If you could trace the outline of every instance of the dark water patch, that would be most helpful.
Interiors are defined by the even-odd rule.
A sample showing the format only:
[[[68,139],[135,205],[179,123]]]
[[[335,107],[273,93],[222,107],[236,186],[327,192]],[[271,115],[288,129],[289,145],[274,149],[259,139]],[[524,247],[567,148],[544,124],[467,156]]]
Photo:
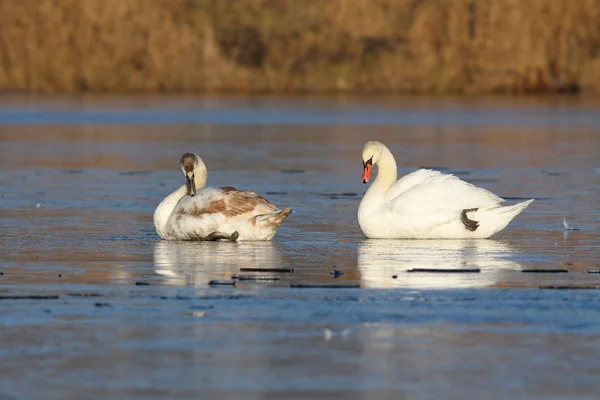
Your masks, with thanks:
[[[235,284],[235,280],[231,279],[229,280],[210,280],[208,283],[209,286],[234,286]]]
[[[190,306],[190,309],[195,310],[210,310],[215,308],[215,306],[213,305],[205,305],[195,304]]]
[[[544,174],[548,176],[556,176],[567,175],[569,174],[565,172],[548,170],[544,169],[544,170],[540,171]]]
[[[135,286],[149,286],[150,284],[149,282],[145,281],[135,281]]]
[[[208,295],[202,295],[194,296],[193,300],[212,301],[212,300],[219,301],[223,300],[227,301],[231,300],[235,301],[242,300],[249,300],[256,299],[257,295],[248,294],[244,293],[233,293],[229,294],[221,293],[220,294]],[[214,280],[217,282],[233,282],[230,280]],[[228,290],[227,288],[222,290]]]
[[[103,308],[112,307],[112,305],[110,303],[106,302],[96,302],[95,301],[94,306],[98,308]]]
[[[84,172],[83,170],[79,169],[73,169],[69,170],[61,170],[62,173],[75,174],[80,174]]]
[[[234,274],[231,279],[241,281],[279,281],[281,277],[273,276],[263,276],[255,275],[257,276],[248,275],[244,275]]]
[[[108,241],[124,242],[125,241],[139,240],[139,238],[125,236],[123,235],[116,235],[112,236],[109,236],[105,238]],[[123,206],[120,204],[112,204],[112,206],[117,208],[121,208]]]
[[[152,173],[152,171],[136,170],[138,171],[121,171],[120,170],[119,175],[148,175]]]
[[[590,274],[600,274],[600,269],[591,269],[593,270],[588,270],[587,273]]]
[[[338,197],[354,197],[359,196],[359,194],[354,192],[342,192],[338,193],[334,192],[320,192],[322,193],[316,192],[312,192],[309,194],[313,195],[327,197],[333,196]]]
[[[482,271],[478,268],[461,269],[459,268],[455,269],[445,268],[447,269],[441,268],[414,268],[406,270],[406,272],[413,273],[444,273],[453,274],[460,273],[458,274],[471,273],[479,273]]]
[[[186,290],[181,293],[171,294],[143,293],[133,291],[128,294],[128,298],[145,299],[183,301],[214,301],[245,300],[257,299],[258,295],[236,290],[232,291],[228,288],[223,287],[221,292],[217,289],[206,289],[206,294],[198,294],[192,293]],[[236,282],[228,278],[221,280],[212,280],[218,283],[222,282],[224,285],[214,285],[217,286],[232,286]],[[214,307],[212,305],[201,304],[200,306]]]
[[[305,171],[307,170],[295,169],[285,169],[280,171],[281,173],[294,174],[299,174],[307,172]]]
[[[545,175],[550,176],[562,176],[567,175],[566,173],[554,172],[544,172]]]
[[[77,292],[70,292],[72,293],[67,293],[67,296],[74,297],[90,298],[91,297],[104,297],[104,295],[99,293],[95,293]]]
[[[520,272],[525,273],[566,273],[570,272],[566,269],[543,269],[539,268],[541,269],[524,269]]]
[[[265,195],[288,195],[288,192],[280,191],[270,191],[265,193],[267,194]]]
[[[164,295],[166,296],[159,296],[158,298],[161,300],[169,300],[184,301],[188,301],[193,299],[193,297],[189,296],[180,295],[168,296]]]
[[[0,295],[0,300],[55,300],[59,299],[59,295]]]
[[[274,273],[272,272],[279,273],[291,273],[295,271],[295,269],[293,268],[258,268],[244,267],[239,269],[242,272],[255,272]]]
[[[353,197],[339,196],[330,196],[329,199],[336,200],[360,200],[360,198]]]

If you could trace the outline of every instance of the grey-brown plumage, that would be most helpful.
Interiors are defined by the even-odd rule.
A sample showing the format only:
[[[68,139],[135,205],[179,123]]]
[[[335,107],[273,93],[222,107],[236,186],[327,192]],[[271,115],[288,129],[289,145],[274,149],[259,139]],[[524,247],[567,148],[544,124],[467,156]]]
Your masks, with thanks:
[[[169,240],[226,240],[230,241],[271,240],[285,219],[293,211],[288,208],[281,210],[275,205],[255,192],[237,189],[231,186],[219,188],[205,187],[207,175],[206,166],[200,157],[193,153],[184,153],[180,160],[180,167],[186,178],[186,184],[165,198],[157,208],[154,215],[155,227],[161,238]]]

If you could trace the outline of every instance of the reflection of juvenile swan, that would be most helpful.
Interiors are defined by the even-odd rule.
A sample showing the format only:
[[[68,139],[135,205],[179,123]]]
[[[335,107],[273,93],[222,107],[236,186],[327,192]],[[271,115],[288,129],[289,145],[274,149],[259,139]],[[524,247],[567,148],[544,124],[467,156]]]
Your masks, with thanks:
[[[397,287],[432,288],[484,287],[492,285],[498,281],[502,271],[520,269],[521,265],[509,259],[515,257],[515,252],[506,244],[491,240],[365,240],[359,244],[358,259],[358,267],[361,273],[362,287],[384,288]],[[459,273],[409,273],[405,271],[414,268],[459,269],[480,268],[482,272],[465,274]],[[396,280],[391,277],[397,275]]]
[[[205,286],[212,279],[228,279],[234,274],[239,273],[239,269],[244,267],[263,268],[281,266],[281,258],[276,246],[271,242],[178,242],[160,241],[155,243],[154,250],[154,264],[156,273],[163,276],[166,284],[177,285],[186,285]]]

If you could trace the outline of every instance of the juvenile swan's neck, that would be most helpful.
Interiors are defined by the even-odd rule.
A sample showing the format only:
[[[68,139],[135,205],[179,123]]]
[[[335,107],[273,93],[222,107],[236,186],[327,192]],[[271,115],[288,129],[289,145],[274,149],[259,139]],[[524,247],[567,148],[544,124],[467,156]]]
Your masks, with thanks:
[[[155,228],[160,237],[164,239],[166,235],[166,225],[170,216],[178,202],[187,194],[187,189],[186,185],[184,185],[178,189],[170,195],[165,198],[158,206],[155,211],[153,219]]]
[[[378,169],[377,176],[365,195],[365,197],[372,197],[377,196],[384,197],[391,185],[395,183],[397,179],[397,167],[396,162],[392,154],[387,147],[381,145],[381,154],[376,163]]]

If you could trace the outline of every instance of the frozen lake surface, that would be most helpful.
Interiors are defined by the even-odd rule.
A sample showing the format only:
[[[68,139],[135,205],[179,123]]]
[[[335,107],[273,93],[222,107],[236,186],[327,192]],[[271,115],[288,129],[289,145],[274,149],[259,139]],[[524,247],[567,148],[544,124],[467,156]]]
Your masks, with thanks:
[[[159,398],[464,398],[598,398],[600,394],[600,295],[600,219],[600,113],[596,104],[576,99],[503,99],[487,100],[364,98],[334,98],[30,97],[2,95],[0,107],[0,399]],[[534,197],[538,199],[502,232],[488,241],[403,241],[365,240],[356,223],[356,210],[366,187],[360,182],[362,145],[368,140],[381,140],[395,155],[401,176],[420,167],[434,167],[493,191],[511,203]],[[178,163],[182,152],[198,152],[209,168],[209,185],[253,189],[281,207],[295,208],[272,243],[160,242],[151,223],[155,205],[184,182]],[[228,280],[235,274],[273,277],[271,281],[238,281],[235,286],[208,286],[211,280]],[[480,269],[471,273],[408,273],[417,268]],[[241,268],[286,268],[291,272],[247,273]],[[331,275],[332,266],[344,273],[336,279]],[[566,231],[563,219],[578,230]]]

